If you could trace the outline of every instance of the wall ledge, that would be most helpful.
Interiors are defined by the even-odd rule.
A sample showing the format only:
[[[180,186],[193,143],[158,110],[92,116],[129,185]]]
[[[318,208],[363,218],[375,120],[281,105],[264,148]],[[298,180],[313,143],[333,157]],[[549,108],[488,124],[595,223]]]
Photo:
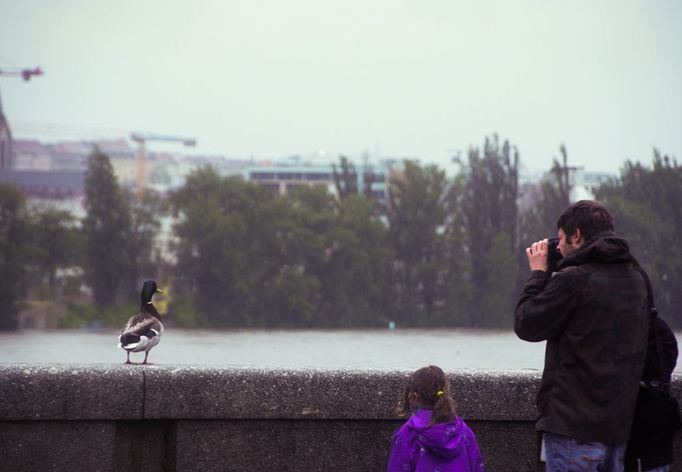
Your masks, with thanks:
[[[0,420],[105,420],[172,419],[347,419],[360,420],[395,419],[394,410],[402,396],[406,379],[412,370],[342,369],[276,369],[260,367],[172,365],[34,364],[0,364]],[[448,372],[453,391],[463,417],[476,420],[531,421],[535,419],[534,397],[540,377],[540,371],[459,371]]]

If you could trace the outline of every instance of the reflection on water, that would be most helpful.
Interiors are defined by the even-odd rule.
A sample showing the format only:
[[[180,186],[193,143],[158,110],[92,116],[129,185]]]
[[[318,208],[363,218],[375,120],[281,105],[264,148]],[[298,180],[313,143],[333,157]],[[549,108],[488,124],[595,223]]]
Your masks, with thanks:
[[[415,368],[429,364],[437,364],[446,369],[542,369],[545,343],[528,343],[521,341],[511,332],[495,332],[451,329],[429,330],[263,331],[192,331],[168,329],[157,347],[150,352],[149,361],[160,364],[209,364],[293,368],[312,367],[335,368]],[[125,352],[116,348],[118,332],[55,331],[49,332],[26,331],[0,335],[0,363],[124,363]],[[143,354],[132,354],[131,359],[137,362],[143,360]]]

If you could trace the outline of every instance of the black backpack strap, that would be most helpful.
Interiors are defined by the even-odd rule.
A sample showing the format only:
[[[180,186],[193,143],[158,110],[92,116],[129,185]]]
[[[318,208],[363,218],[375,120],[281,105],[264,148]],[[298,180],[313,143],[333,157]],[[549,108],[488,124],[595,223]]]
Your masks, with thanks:
[[[662,350],[662,342],[657,327],[656,319],[658,316],[658,312],[655,306],[653,292],[650,279],[647,273],[639,264],[634,257],[632,257],[633,265],[641,274],[646,284],[650,318],[649,327],[649,343],[653,342],[655,347],[657,359],[656,365],[658,373],[658,380],[662,383],[668,384],[668,370],[669,368],[666,357]]]

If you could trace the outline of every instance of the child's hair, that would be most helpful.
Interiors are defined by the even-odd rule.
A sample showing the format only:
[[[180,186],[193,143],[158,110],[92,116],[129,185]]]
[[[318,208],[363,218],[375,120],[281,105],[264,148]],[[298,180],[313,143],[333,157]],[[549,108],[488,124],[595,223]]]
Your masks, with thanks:
[[[411,398],[416,393],[418,406],[424,408],[433,409],[430,424],[443,423],[451,422],[456,417],[456,405],[451,395],[449,382],[445,374],[441,368],[431,365],[417,370],[410,376],[405,389],[405,394],[403,399],[396,412],[402,416],[406,416],[412,411]]]

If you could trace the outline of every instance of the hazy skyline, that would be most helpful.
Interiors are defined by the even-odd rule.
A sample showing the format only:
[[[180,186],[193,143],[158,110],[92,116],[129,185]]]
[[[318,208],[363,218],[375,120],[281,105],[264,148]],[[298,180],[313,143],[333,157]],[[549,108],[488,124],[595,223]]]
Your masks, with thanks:
[[[195,137],[199,142],[196,149],[150,144],[149,148],[260,159],[323,151],[356,155],[365,151],[382,156],[417,158],[451,168],[450,157],[477,145],[494,132],[519,148],[523,166],[529,170],[547,170],[563,141],[571,162],[585,165],[588,170],[617,172],[627,158],[650,164],[653,147],[678,158],[682,157],[682,135],[678,118],[682,105],[682,4],[678,1],[588,0],[574,1],[510,0],[336,1],[184,1],[0,0],[0,70],[41,66],[46,74],[26,82],[14,77],[0,77],[0,98],[16,138],[32,136],[46,140],[75,139],[79,136],[34,132],[49,123],[77,129],[140,131]]]

